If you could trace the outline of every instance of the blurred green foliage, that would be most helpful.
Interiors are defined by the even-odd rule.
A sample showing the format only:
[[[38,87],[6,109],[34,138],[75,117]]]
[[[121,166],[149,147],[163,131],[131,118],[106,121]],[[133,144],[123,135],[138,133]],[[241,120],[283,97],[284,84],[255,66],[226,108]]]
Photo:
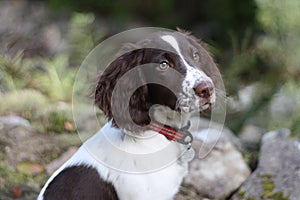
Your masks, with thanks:
[[[73,84],[76,71],[68,68],[68,55],[58,55],[52,58],[23,58],[22,53],[18,53],[15,58],[4,57],[6,56],[0,56],[0,63],[1,79],[0,77],[1,92],[5,93],[13,91],[18,91],[30,88],[40,92],[48,97],[52,101],[71,101],[72,91]]]
[[[55,110],[51,110],[47,115],[47,119],[46,117],[45,122],[46,130],[52,132],[61,133],[65,131],[66,131],[65,125],[72,119],[70,116],[67,116],[67,113],[63,111]]]
[[[75,12],[70,19],[68,32],[66,36],[69,46],[69,57],[68,61],[70,62],[70,66],[74,66],[77,68],[92,49],[104,36],[106,33],[106,28],[95,23],[95,15],[91,13],[79,13]]]
[[[71,105],[74,80],[78,67],[88,53],[94,47],[94,39],[102,36],[101,32],[91,27],[94,20],[93,14],[88,14],[74,13],[71,17],[69,24],[70,29],[66,35],[67,40],[71,44],[66,52],[60,53],[51,57],[24,57],[23,52],[19,51],[15,56],[0,55],[0,116],[14,114],[21,116],[29,120],[33,128],[32,131],[36,133],[73,133],[76,131],[73,120]],[[34,188],[39,188],[39,183],[45,183],[47,177],[46,173],[42,173],[32,176],[19,171],[7,163],[6,152],[5,148],[0,148],[0,170],[1,182],[0,187],[1,199],[12,199],[12,189],[17,186],[22,187],[22,199],[35,199],[38,193]],[[47,153],[45,160],[49,162],[58,156]],[[0,145],[11,145],[5,143],[5,140],[0,140]]]
[[[65,126],[65,122],[72,122],[72,112],[69,106],[59,106],[60,102],[66,103],[66,105],[70,105],[72,98],[73,86],[77,69],[90,50],[93,48],[95,38],[99,39],[104,34],[99,29],[91,28],[94,21],[94,14],[88,14],[74,13],[70,19],[69,30],[66,36],[70,45],[67,51],[53,56],[49,58],[41,57],[30,57],[24,58],[22,50],[13,57],[5,55],[0,55],[0,115],[13,114],[17,114],[37,124],[41,124],[44,126],[38,128],[42,131],[51,132],[61,132],[66,131]]]
[[[259,37],[257,41],[257,46],[259,50],[263,53],[264,59],[268,61],[269,65],[273,66],[273,68],[284,68],[284,78],[289,78],[293,79],[298,80],[300,79],[300,64],[299,60],[300,50],[300,39],[299,41],[300,33],[300,2],[296,0],[283,1],[277,0],[272,1],[268,0],[257,0],[260,10],[258,13],[258,18],[262,25],[264,29],[265,35]]]
[[[38,191],[33,191],[31,190],[33,189],[28,186],[27,187],[27,192],[24,183],[28,183],[32,185],[45,180],[47,178],[46,174],[42,173],[38,175],[35,176],[34,180],[33,180],[31,175],[26,174],[22,173],[16,173],[15,169],[11,166],[3,165],[5,164],[0,163],[0,176],[5,178],[10,181],[4,182],[5,183],[0,185],[1,197],[1,199],[6,200],[12,200],[11,195],[9,191],[8,192],[8,188],[13,188],[16,186],[22,186],[23,190],[22,192],[24,193],[22,199],[35,199],[38,194]],[[12,198],[15,199],[17,198]]]
[[[270,68],[269,72],[272,76],[269,84],[278,85],[282,94],[288,98],[294,99],[293,111],[287,117],[283,116],[279,120],[269,121],[270,128],[278,128],[285,125],[292,130],[292,134],[300,136],[300,101],[299,103],[300,95],[300,86],[299,82],[300,78],[300,14],[300,2],[297,0],[282,1],[278,0],[256,0],[257,4],[259,7],[258,18],[264,29],[265,34],[260,36],[257,40],[256,45],[261,57]]]
[[[92,12],[101,17],[107,18],[111,18],[121,25],[125,23],[143,22],[146,26],[159,26],[174,29],[178,26],[184,29],[192,30],[200,28],[199,25],[204,25],[202,28],[204,39],[215,40],[217,44],[225,46],[230,45],[229,31],[233,31],[240,37],[244,34],[244,30],[249,27],[256,30],[257,26],[255,15],[256,15],[256,5],[254,0],[229,0],[225,1],[221,0],[212,0],[208,1],[190,0],[188,3],[181,0],[146,0],[142,1],[138,0],[116,0],[112,1],[106,0],[88,0],[84,1],[62,0],[48,0],[48,3],[52,9],[56,11],[63,10],[69,10],[83,12]],[[127,28],[123,26],[122,28]]]
[[[23,53],[24,52],[20,51],[12,58],[11,58],[5,55],[0,55],[0,92],[16,90],[21,88],[25,88],[30,86],[32,78],[31,74],[34,70],[34,66],[30,63],[23,60]]]
[[[236,111],[229,109],[226,125],[230,127],[237,134],[249,120],[256,121],[259,125],[269,129],[284,126],[291,128],[295,132],[299,132],[299,102],[295,106],[295,110],[287,120],[277,120],[273,117],[269,107],[275,95],[283,94],[292,98],[298,98],[300,70],[299,64],[300,44],[299,35],[300,31],[299,12],[299,2],[295,0],[286,2],[278,0],[250,0],[242,1],[234,0],[224,1],[220,0],[202,1],[192,0],[189,4],[180,0],[170,0],[138,1],[118,0],[114,1],[100,0],[75,1],[69,0],[47,0],[48,4],[54,10],[58,12],[62,10],[72,13],[70,19],[67,33],[65,37],[69,45],[69,49],[64,53],[48,58],[22,58],[22,52],[11,58],[4,56],[0,56],[0,91],[6,95],[9,91],[23,90],[30,88],[45,97],[47,102],[54,103],[58,101],[71,102],[73,82],[76,72],[75,67],[79,65],[91,49],[108,33],[108,27],[95,23],[96,18],[112,18],[109,29],[120,31],[132,22],[142,23],[151,26],[161,26],[173,29],[177,26],[191,30],[195,30],[194,33],[210,43],[209,47],[215,56],[223,75],[228,96],[238,99],[238,94],[241,89],[254,84],[259,88],[252,97],[252,102],[251,106],[243,110]],[[8,112],[3,106],[1,113]],[[114,26],[120,26],[117,30]]]
[[[209,43],[209,48],[213,53],[223,75],[228,97],[232,97],[239,101],[239,91],[248,86],[255,86],[255,91],[251,98],[251,106],[236,111],[229,106],[226,124],[233,132],[238,134],[249,121],[263,128],[274,129],[285,127],[290,128],[293,135],[300,137],[300,11],[300,0],[283,0],[216,0],[204,1],[192,0],[188,2],[180,0],[117,0],[113,1],[105,0],[88,0],[84,1],[62,0],[46,0],[53,10],[70,14],[67,31],[64,37],[68,44],[68,50],[50,57],[24,57],[21,49],[15,56],[0,55],[0,115],[16,114],[28,119],[38,132],[73,132],[72,117],[71,101],[75,76],[78,68],[91,49],[105,37],[110,34],[124,30],[131,26],[159,26],[173,29],[177,26],[193,31],[196,36],[201,38]],[[0,174],[7,182],[0,186],[0,190],[19,184],[27,182],[44,182],[45,174],[33,177],[17,172],[5,163],[0,162]],[[284,102],[280,104],[273,104],[274,99],[282,96],[292,101],[291,106]],[[289,112],[283,112],[282,116],[276,116],[272,111],[272,107]],[[256,153],[250,152],[246,156],[249,163],[257,157]],[[97,19],[109,21],[106,25],[96,23]],[[4,149],[0,150],[0,160],[6,160],[1,156],[5,155]],[[86,120],[84,105],[82,111],[82,121]],[[101,124],[105,121],[104,116],[98,113]]]
[[[225,78],[226,89],[229,95],[234,96],[238,95],[237,92],[241,89],[254,83],[259,85],[255,92],[255,95],[251,97],[253,102],[251,106],[245,110],[241,110],[238,112],[231,111],[230,108],[226,123],[234,132],[238,133],[242,128],[244,124],[253,121],[258,125],[267,129],[276,129],[282,127],[290,128],[296,135],[300,136],[300,114],[299,97],[300,61],[299,57],[300,51],[300,17],[300,2],[296,0],[286,1],[256,0],[257,10],[257,21],[261,29],[261,32],[255,32],[250,28],[246,29],[242,38],[239,38],[235,32],[230,33],[232,41],[230,51],[221,50],[217,51],[217,56],[221,60],[220,64]],[[272,108],[274,110],[273,102],[278,96],[284,96],[294,100],[293,110],[286,116],[285,112],[273,113]],[[282,97],[282,105],[275,105],[284,107],[280,110],[287,110],[285,101]],[[278,114],[283,116],[273,116]]]
[[[68,55],[62,54],[50,59],[44,58],[46,59],[38,59],[37,63],[39,63],[43,70],[38,73],[34,75],[34,79],[37,85],[38,90],[49,97],[50,100],[55,102],[60,101],[71,102],[73,85],[76,71],[68,67],[69,61]]]
[[[13,114],[18,114],[23,117],[30,120],[31,119],[47,105],[48,99],[42,94],[38,91],[31,89],[22,89],[4,93],[0,93],[0,115],[5,115],[15,113]]]

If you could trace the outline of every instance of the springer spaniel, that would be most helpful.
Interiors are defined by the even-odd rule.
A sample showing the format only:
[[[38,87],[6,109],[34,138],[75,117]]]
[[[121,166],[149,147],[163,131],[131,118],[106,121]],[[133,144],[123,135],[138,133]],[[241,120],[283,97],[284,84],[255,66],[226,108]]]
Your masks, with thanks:
[[[216,69],[215,63],[200,41],[188,33],[183,31],[173,32],[159,32],[152,34],[143,40],[134,44],[128,44],[123,47],[99,78],[95,90],[94,103],[102,110],[110,121],[92,137],[82,145],[75,155],[54,173],[47,182],[39,194],[38,200],[129,200],[172,200],[178,191],[183,178],[187,172],[187,160],[183,158],[190,151],[190,146],[193,138],[189,131],[189,118],[193,112],[203,112],[211,109],[216,100],[216,76],[213,70]]]

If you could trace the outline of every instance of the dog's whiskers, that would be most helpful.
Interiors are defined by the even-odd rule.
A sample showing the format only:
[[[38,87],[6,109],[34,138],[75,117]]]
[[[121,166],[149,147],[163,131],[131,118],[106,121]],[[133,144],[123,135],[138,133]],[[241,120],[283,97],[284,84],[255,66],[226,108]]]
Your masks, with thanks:
[[[175,109],[177,110],[180,106],[181,105],[183,100],[182,97],[179,97],[176,102]]]

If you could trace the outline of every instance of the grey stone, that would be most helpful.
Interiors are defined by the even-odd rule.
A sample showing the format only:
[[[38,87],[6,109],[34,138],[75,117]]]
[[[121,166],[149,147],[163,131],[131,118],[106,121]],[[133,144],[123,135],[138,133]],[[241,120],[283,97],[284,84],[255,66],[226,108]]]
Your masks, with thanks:
[[[11,167],[16,168],[18,163],[30,161],[35,162],[49,162],[45,157],[45,155],[59,155],[65,149],[69,146],[73,145],[77,145],[81,143],[77,135],[71,134],[58,134],[60,135],[45,134],[37,132],[33,129],[28,129],[23,126],[16,126],[12,127],[10,126],[6,126],[2,129],[0,129],[0,143],[4,149],[5,155],[5,160]]]
[[[282,199],[299,200],[300,194],[300,143],[298,140],[289,137],[290,132],[286,129],[274,131],[265,134],[262,140],[262,145],[257,169],[253,173],[249,178],[242,186],[239,190],[239,192],[232,197],[232,200],[247,198],[264,199]]]
[[[58,158],[52,161],[48,164],[47,164],[45,168],[46,168],[46,171],[48,175],[50,175],[56,171],[54,170],[56,170],[60,167],[75,154],[78,149],[77,147],[73,146],[72,146]]]
[[[66,26],[65,20],[61,15],[58,22],[55,16],[51,15],[43,2],[15,1],[1,1],[0,11],[1,15],[0,22],[0,33],[2,38],[6,40],[0,40],[0,53],[3,54],[13,56],[21,50],[24,50],[24,56],[50,56],[61,52],[68,47],[65,42],[61,37],[61,29]],[[62,24],[60,29],[56,26],[50,25],[53,23],[58,25]]]
[[[270,111],[272,119],[276,121],[280,121],[289,119],[289,117],[295,114],[296,111],[297,113],[297,101],[298,103],[297,95],[292,95],[285,91],[286,90],[282,90],[277,93],[274,96],[270,103]]]
[[[255,83],[248,86],[244,87],[243,87],[238,91],[236,96],[232,98],[228,98],[228,106],[230,109],[231,110],[235,112],[245,111],[249,109],[252,105],[253,104],[253,100],[255,96],[259,90],[261,86],[259,83]]]
[[[30,129],[31,127],[31,126],[28,120],[25,119],[19,116],[13,115],[8,115],[6,116],[1,116],[0,119],[0,126],[2,127],[6,125],[9,126],[23,126]]]
[[[263,135],[264,130],[262,128],[252,125],[246,125],[241,132],[239,136],[239,137],[244,149],[253,150],[258,150],[260,145],[261,140]]]
[[[242,150],[242,144],[239,138],[234,135],[231,130],[221,124],[211,121],[205,118],[194,117],[189,121],[191,121],[191,125],[190,130],[196,138],[197,138],[203,141],[204,137],[205,137],[205,132],[209,129],[210,131],[206,133],[213,133],[213,132],[221,130],[221,134],[217,133],[214,134],[215,136],[206,137],[205,139],[211,140],[211,142],[217,142],[220,137],[221,137],[233,144],[238,150]]]
[[[201,136],[197,137],[195,126],[192,126],[193,135],[196,135],[195,139],[193,143],[193,148],[195,149],[196,155],[194,159],[190,162],[188,175],[184,180],[184,184],[194,187],[201,196],[213,199],[224,199],[234,191],[239,188],[242,183],[247,179],[250,174],[250,171],[241,154],[233,144],[231,141],[235,138],[238,141],[233,134],[224,133],[229,129],[224,128],[221,135],[213,132],[220,130],[217,126],[222,126],[217,124],[215,124],[210,126],[211,132],[207,133],[217,136],[212,139],[202,141]],[[204,158],[198,157],[201,151],[207,151],[210,153]],[[202,125],[198,130],[200,133],[206,130]],[[197,119],[192,119],[192,123],[198,123]],[[209,121],[207,121],[201,122],[203,125]]]

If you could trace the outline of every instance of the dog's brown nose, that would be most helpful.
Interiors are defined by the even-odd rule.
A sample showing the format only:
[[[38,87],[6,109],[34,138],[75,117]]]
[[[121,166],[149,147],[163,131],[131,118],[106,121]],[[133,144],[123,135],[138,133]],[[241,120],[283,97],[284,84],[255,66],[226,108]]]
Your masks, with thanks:
[[[196,94],[197,95],[202,98],[208,98],[212,95],[213,89],[213,84],[209,81],[204,81],[200,82],[195,88],[194,86],[194,90]]]

